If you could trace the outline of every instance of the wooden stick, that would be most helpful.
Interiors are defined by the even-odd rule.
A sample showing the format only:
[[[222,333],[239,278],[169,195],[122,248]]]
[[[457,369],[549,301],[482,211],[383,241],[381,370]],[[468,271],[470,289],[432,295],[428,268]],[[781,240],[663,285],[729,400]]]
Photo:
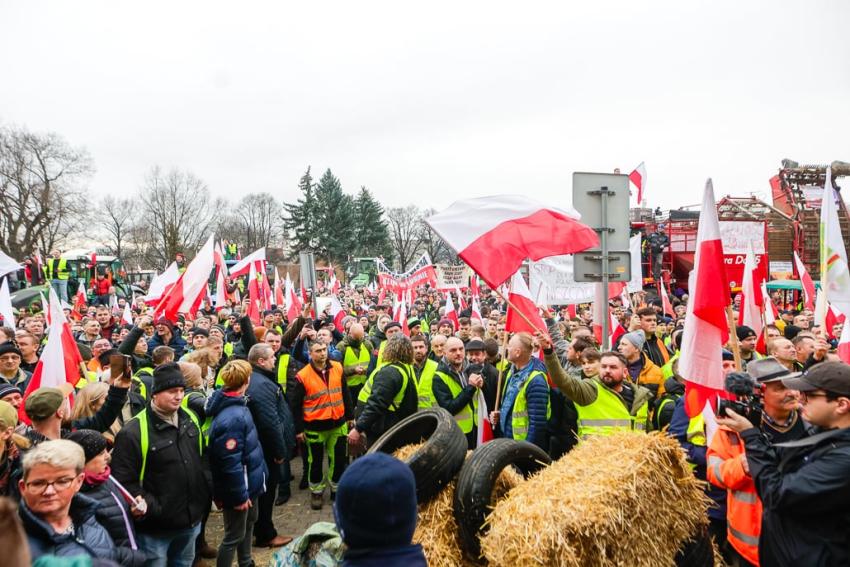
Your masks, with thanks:
[[[499,411],[502,389],[502,381],[505,365],[501,364],[499,368],[497,382],[497,394],[494,411]],[[509,333],[505,329],[501,350],[502,357],[501,362],[506,362],[506,353]]]
[[[730,342],[732,347],[732,351],[737,371],[741,371],[742,369],[741,357],[740,352],[732,306],[731,304],[727,306],[727,315],[730,334]]]

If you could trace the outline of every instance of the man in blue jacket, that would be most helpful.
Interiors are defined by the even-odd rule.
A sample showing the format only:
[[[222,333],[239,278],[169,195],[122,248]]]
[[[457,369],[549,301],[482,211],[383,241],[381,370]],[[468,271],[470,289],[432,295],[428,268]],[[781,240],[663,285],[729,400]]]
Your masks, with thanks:
[[[266,343],[256,343],[249,351],[248,360],[253,370],[247,392],[249,409],[255,424],[269,474],[266,491],[258,500],[258,518],[255,525],[256,547],[279,547],[287,544],[292,538],[278,535],[272,520],[272,514],[278,485],[280,478],[280,465],[291,456],[295,443],[294,422],[293,417],[275,373],[276,356],[272,347]]]

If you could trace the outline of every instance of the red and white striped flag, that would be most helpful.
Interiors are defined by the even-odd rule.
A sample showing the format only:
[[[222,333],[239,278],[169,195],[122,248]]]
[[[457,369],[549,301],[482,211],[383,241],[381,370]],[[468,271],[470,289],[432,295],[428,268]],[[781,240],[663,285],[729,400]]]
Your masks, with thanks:
[[[730,302],[729,290],[724,267],[724,256],[712,184],[710,178],[706,183],[698,228],[694,266],[689,283],[690,299],[683,332],[679,371],[686,381],[685,407],[689,416],[694,416],[702,412],[709,400],[719,395],[726,397],[722,364],[722,350],[729,337],[729,330],[726,309]]]
[[[207,241],[176,282],[163,296],[156,307],[154,318],[162,316],[175,323],[178,319],[178,314],[186,314],[192,317],[197,310],[198,298],[204,296],[209,278],[215,264],[214,255],[214,237],[212,234]]]
[[[517,271],[512,277],[510,289],[508,296],[509,303],[506,318],[506,332],[527,332],[533,334],[539,331],[546,332],[547,328],[541,317],[537,306],[533,300],[521,272]]]
[[[246,275],[249,275],[251,265],[259,263],[266,264],[266,251],[264,246],[244,258],[229,269],[229,275],[233,278]],[[261,269],[257,265],[254,269]]]
[[[176,283],[180,276],[179,269],[176,262],[172,262],[165,271],[154,277],[149,286],[148,293],[144,298],[145,302],[151,306],[156,306],[162,298]]]
[[[460,312],[466,310],[467,306],[462,293],[460,286],[456,285],[455,290],[458,300],[458,308]]]
[[[336,295],[331,295],[330,300],[330,314],[333,320],[336,330],[341,333],[344,333],[343,320],[346,315],[346,311],[342,307]]]
[[[662,302],[662,307],[663,313],[672,317],[676,315],[675,314],[668,292],[665,282],[662,279],[659,283],[660,291]]]
[[[844,363],[850,364],[850,318],[845,318],[838,344],[837,351],[839,357]]]
[[[248,292],[249,304],[247,314],[242,313],[249,316],[251,320],[255,325],[259,325],[262,319],[261,314],[261,307],[262,303],[260,283],[258,277],[255,264],[251,263],[249,267],[249,275]]]
[[[486,400],[481,390],[478,390],[477,394],[478,398],[477,433],[477,442],[476,446],[480,446],[485,443],[493,439],[494,435],[491,424],[489,420],[489,410],[487,406]]]
[[[292,324],[299,316],[303,306],[299,297],[295,290],[294,285],[291,280],[288,272],[287,272],[284,285],[285,289],[285,298],[284,307],[288,323]]]
[[[132,312],[128,301],[125,305],[122,316],[122,321],[129,325],[133,324]]]
[[[225,278],[228,272],[221,244],[218,241],[215,245],[214,254],[216,270],[216,293],[214,298],[213,298],[216,310],[220,310],[225,307],[227,299],[226,285]]]
[[[50,314],[51,322],[48,329],[48,339],[41,356],[37,363],[24,395],[24,400],[34,391],[41,387],[62,387],[67,383],[72,390],[80,378],[80,365],[83,361],[72,333],[70,326],[66,320],[58,297],[53,289],[49,288],[49,306],[47,310]],[[25,403],[21,403],[19,410],[19,418],[29,424],[30,420],[25,411]]]
[[[630,181],[637,189],[637,204],[640,205],[643,200],[643,195],[646,185],[647,175],[644,161],[642,162],[628,175]]]
[[[285,301],[283,288],[280,279],[279,272],[277,266],[275,266],[274,273],[275,273],[274,286],[274,301],[275,305],[279,308],[283,308]]]
[[[459,320],[453,301],[451,292],[447,291],[446,294],[446,300],[444,316],[443,317],[452,321],[454,331],[457,331],[459,328]]]
[[[805,304],[805,308],[813,311],[815,308],[815,302],[816,298],[815,285],[805,266],[796,251],[794,251],[794,261],[803,290]]]
[[[753,329],[757,336],[761,334],[763,327],[762,313],[764,304],[764,299],[760,282],[755,281],[758,276],[755,255],[751,243],[748,243],[748,247],[743,274],[742,291],[742,297],[740,305],[739,318],[738,324],[747,326]]]
[[[477,318],[483,324],[484,320],[480,310],[479,299],[478,295],[476,294],[471,297],[471,314],[473,318]]]

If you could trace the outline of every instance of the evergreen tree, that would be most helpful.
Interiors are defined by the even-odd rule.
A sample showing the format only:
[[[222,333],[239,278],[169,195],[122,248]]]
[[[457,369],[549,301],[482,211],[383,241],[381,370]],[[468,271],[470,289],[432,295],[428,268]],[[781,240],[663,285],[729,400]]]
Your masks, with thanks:
[[[384,209],[365,186],[361,186],[361,190],[354,201],[355,219],[355,230],[356,240],[354,244],[353,254],[357,256],[373,257],[382,256],[387,261],[391,260],[392,250],[389,239],[387,224],[384,218]]]
[[[316,229],[317,223],[317,201],[315,195],[315,187],[311,173],[311,169],[309,165],[306,171],[299,181],[299,188],[302,194],[294,204],[284,204],[286,215],[284,219],[284,227],[288,234],[293,257],[297,257],[299,251],[314,250],[318,246]]]
[[[339,263],[346,260],[352,252],[355,240],[355,228],[354,201],[351,196],[344,194],[339,181],[328,168],[315,187],[314,197],[316,205],[315,225],[316,245],[313,250],[330,262]]]

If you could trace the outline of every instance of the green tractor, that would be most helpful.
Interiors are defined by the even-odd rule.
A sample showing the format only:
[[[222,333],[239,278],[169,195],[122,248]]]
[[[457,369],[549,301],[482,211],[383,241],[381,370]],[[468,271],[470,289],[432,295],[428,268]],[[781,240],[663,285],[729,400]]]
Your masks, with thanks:
[[[356,287],[364,287],[369,285],[377,279],[377,259],[373,257],[356,257],[349,262],[346,272],[349,282]]]

